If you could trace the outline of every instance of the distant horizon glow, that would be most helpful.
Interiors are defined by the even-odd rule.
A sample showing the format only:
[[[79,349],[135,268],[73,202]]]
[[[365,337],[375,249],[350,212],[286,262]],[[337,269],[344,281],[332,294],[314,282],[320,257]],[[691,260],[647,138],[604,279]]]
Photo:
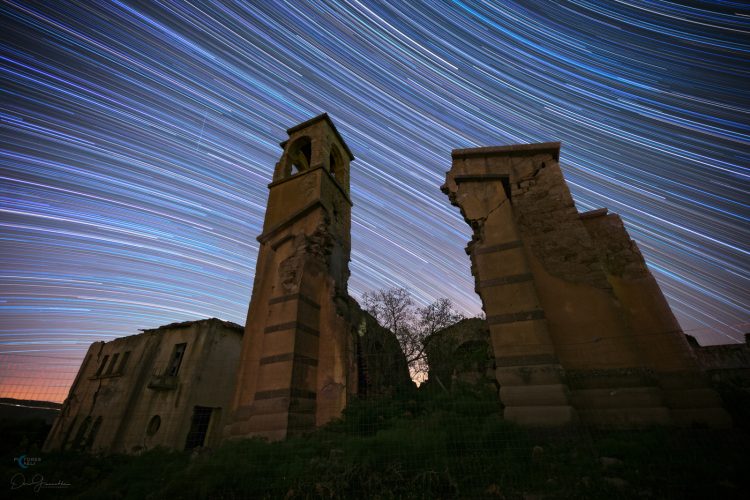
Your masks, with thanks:
[[[595,0],[496,2],[364,2],[343,0],[185,3],[180,1],[114,2],[6,2],[2,4],[0,210],[0,397],[62,401],[89,345],[178,321],[214,317],[245,324],[269,182],[287,128],[327,111],[357,159],[351,164],[352,224],[351,296],[380,288],[407,287],[420,305],[448,296],[466,316],[481,310],[464,248],[472,232],[439,189],[455,148],[561,141],[561,165],[580,212],[605,207],[622,217],[685,330],[704,344],[739,342],[750,329],[749,223],[750,163],[750,67],[750,9],[742,3],[600,2]]]

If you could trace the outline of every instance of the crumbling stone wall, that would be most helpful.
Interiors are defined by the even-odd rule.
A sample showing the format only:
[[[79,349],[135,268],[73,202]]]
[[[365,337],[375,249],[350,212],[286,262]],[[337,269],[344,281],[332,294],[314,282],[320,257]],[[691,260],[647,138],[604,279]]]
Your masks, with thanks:
[[[436,385],[445,390],[452,390],[469,388],[475,390],[489,389],[496,391],[495,366],[494,356],[490,342],[490,332],[485,320],[478,318],[465,318],[455,324],[436,332],[425,340],[425,349],[429,367],[428,384]]]
[[[607,291],[611,288],[605,277],[597,250],[586,229],[580,222],[579,215],[571,195],[564,181],[559,164],[555,158],[542,155],[536,155],[529,157],[512,157],[512,202],[516,219],[525,242],[549,274],[568,282],[585,284]]]
[[[453,150],[453,165],[442,189],[458,207],[474,234],[467,248],[477,289],[486,312],[496,364],[496,373],[506,417],[530,425],[560,425],[581,420],[598,425],[629,426],[651,424],[704,422],[723,426],[728,420],[714,392],[707,387],[662,293],[620,220],[602,210],[579,215],[559,167],[559,143]]]

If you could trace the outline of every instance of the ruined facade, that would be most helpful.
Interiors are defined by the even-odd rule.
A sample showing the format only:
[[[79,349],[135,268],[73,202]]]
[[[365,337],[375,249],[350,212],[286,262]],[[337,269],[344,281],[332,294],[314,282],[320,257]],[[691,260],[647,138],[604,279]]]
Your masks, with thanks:
[[[262,234],[257,238],[260,245],[233,403],[233,421],[224,431],[228,437],[262,436],[271,439],[279,439],[320,426],[340,415],[349,397],[360,392],[360,381],[365,381],[362,351],[357,347],[370,345],[357,339],[377,335],[361,310],[347,292],[347,281],[349,276],[351,207],[349,192],[349,164],[354,157],[327,115],[323,114],[287,130],[289,139],[282,143],[283,153],[274,170]],[[405,364],[398,361],[399,350],[392,362],[400,366],[393,374],[400,382],[409,383]]]
[[[133,453],[159,446],[175,449],[187,449],[218,444],[227,417],[229,404],[233,391],[232,381],[238,366],[243,330],[241,326],[216,319],[171,324],[108,342],[95,342],[90,346],[69,393],[44,445],[45,451],[75,449],[96,452],[114,452]]]
[[[325,113],[290,129],[271,182],[246,327],[213,319],[167,325],[130,337],[92,344],[45,445],[46,450],[77,449],[104,452],[136,452],[158,446],[181,449],[217,444],[223,438],[263,437],[274,440],[314,429],[339,416],[353,396],[385,395],[411,387],[406,360],[393,333],[383,328],[348,295],[351,211],[348,165],[354,157]],[[481,385],[499,393],[506,418],[527,425],[557,426],[581,422],[602,426],[628,427],[653,424],[689,424],[727,425],[730,421],[634,242],[630,239],[620,218],[604,209],[578,214],[559,166],[559,143],[453,150],[453,165],[442,188],[475,232],[466,250],[487,319],[467,319],[432,336],[426,344],[431,380],[450,390],[463,384]],[[698,357],[706,366],[717,355],[701,351]],[[737,355],[747,364],[746,348]]]
[[[563,425],[579,421],[600,426],[632,426],[652,424],[691,424],[728,425],[729,419],[716,392],[709,387],[666,301],[634,242],[630,239],[620,218],[604,209],[578,214],[559,165],[559,143],[538,144],[454,150],[452,167],[442,188],[475,232],[466,250],[470,256],[476,287],[486,313],[500,395],[506,418],[526,425]]]

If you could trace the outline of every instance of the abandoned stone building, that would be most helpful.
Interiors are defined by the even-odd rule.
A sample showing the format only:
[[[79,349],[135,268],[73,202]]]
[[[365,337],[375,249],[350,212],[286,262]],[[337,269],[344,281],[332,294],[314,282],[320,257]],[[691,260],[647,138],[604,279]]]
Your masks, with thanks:
[[[340,416],[350,399],[359,395],[386,395],[412,387],[405,358],[393,333],[383,328],[348,295],[351,216],[349,166],[354,157],[326,113],[289,129],[271,184],[244,333],[240,326],[214,319],[172,324],[113,341],[92,343],[45,445],[45,449],[82,449],[106,452],[134,452],[159,446],[182,449],[215,444],[221,440],[257,436],[275,440],[315,429]],[[628,427],[655,424],[689,424],[728,425],[729,419],[634,242],[629,237],[620,218],[601,209],[585,213],[577,212],[559,165],[559,143],[538,144],[453,150],[453,165],[442,188],[473,230],[473,237],[466,249],[487,320],[468,319],[432,336],[426,344],[431,380],[447,389],[463,384],[481,385],[498,394],[507,419],[529,426],[560,426],[579,422],[600,426]]]
[[[474,231],[467,248],[476,290],[482,301],[494,357],[495,373],[506,418],[525,425],[564,425],[577,422],[606,427],[627,427],[655,424],[704,424],[723,427],[731,422],[717,394],[710,386],[659,287],[619,217],[602,209],[579,214],[559,167],[559,143],[534,144],[454,150],[452,167],[442,188]]]
[[[241,326],[216,319],[171,324],[107,342],[95,342],[90,346],[59,415],[43,447],[46,451],[69,449],[85,450],[95,452],[116,452],[133,453],[159,446],[177,449],[188,449],[217,443],[221,436],[221,429],[227,418],[230,399],[233,393],[232,381],[237,370],[243,330]]]

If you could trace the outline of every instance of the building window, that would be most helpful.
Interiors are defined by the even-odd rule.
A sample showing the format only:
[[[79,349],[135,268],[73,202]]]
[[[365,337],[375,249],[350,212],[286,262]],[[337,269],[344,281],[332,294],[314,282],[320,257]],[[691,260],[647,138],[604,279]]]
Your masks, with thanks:
[[[172,355],[170,359],[170,363],[166,374],[169,376],[175,376],[178,374],[179,370],[184,354],[187,345],[187,343],[175,344]]]
[[[80,450],[84,443],[84,439],[91,423],[91,417],[87,416],[83,421],[79,427],[76,435],[72,445],[72,450]]]
[[[191,427],[187,436],[185,449],[188,450],[203,446],[205,441],[211,419],[212,408],[208,407],[195,406],[191,423]]]
[[[97,377],[101,376],[104,369],[109,359],[109,355],[105,355],[95,375]]]
[[[123,374],[125,371],[126,365],[131,353],[130,351],[126,351],[123,355],[123,356],[118,369],[118,374]]]
[[[85,443],[84,448],[86,450],[91,450],[95,441],[97,435],[102,423],[103,418],[100,415],[95,421],[90,431]]]
[[[161,420],[159,415],[154,415],[149,421],[146,432],[148,436],[154,436],[158,431],[160,427]]]
[[[119,357],[119,353],[115,353],[113,356],[105,373],[105,376],[110,375],[111,375]]]
[[[344,181],[343,177],[344,163],[341,154],[338,149],[333,145],[329,155],[329,169],[332,176],[341,183]]]
[[[310,169],[312,154],[312,144],[309,137],[300,137],[291,145],[287,153],[287,170],[285,175],[293,175]]]

